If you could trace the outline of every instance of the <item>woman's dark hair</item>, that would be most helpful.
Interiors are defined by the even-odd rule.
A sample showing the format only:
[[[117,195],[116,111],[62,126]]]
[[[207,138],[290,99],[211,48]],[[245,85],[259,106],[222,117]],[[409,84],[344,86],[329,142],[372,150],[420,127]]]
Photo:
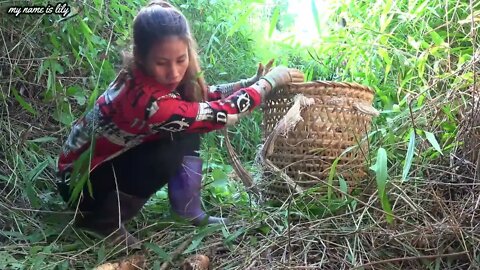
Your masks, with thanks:
[[[191,101],[201,101],[205,99],[206,89],[206,85],[204,79],[200,76],[201,72],[199,64],[198,55],[196,51],[196,45],[186,18],[181,12],[169,3],[165,1],[151,1],[149,4],[141,9],[133,21],[133,59],[127,59],[126,64],[130,67],[137,67],[142,68],[140,62],[145,60],[155,42],[161,41],[169,37],[175,36],[185,41],[188,46],[189,65],[185,75],[178,89],[185,99]]]

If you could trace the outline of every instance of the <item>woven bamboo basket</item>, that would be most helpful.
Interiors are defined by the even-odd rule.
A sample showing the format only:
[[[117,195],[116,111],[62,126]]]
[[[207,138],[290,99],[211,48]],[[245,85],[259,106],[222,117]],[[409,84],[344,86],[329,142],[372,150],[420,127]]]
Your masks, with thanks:
[[[371,88],[354,83],[348,83],[321,81],[298,83],[271,93],[265,102],[263,109],[264,114],[262,126],[265,139],[270,134],[277,123],[291,107],[294,95],[301,94],[307,97],[314,98],[315,104],[303,109],[301,115],[304,120],[300,122],[285,136],[278,136],[274,144],[274,151],[268,158],[275,166],[282,170],[300,187],[304,189],[315,186],[320,187],[317,192],[323,193],[327,189],[327,185],[318,185],[322,180],[327,181],[333,161],[340,156],[336,169],[337,174],[346,180],[349,190],[356,187],[360,180],[366,176],[366,159],[368,145],[365,139],[370,129],[372,116],[379,114],[371,105],[374,97],[374,92]],[[283,199],[291,193],[292,188],[286,182],[276,179],[263,184],[263,189],[267,198]],[[352,148],[341,156],[344,151],[352,146]],[[314,177],[310,177],[301,173],[303,172]]]

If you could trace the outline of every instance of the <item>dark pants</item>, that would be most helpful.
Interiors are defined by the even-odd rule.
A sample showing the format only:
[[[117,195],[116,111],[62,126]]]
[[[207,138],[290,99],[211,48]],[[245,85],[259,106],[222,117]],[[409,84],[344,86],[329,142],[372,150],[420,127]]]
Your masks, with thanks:
[[[92,211],[102,204],[106,194],[116,190],[118,184],[118,190],[127,194],[142,198],[148,198],[166,184],[180,166],[185,155],[193,155],[198,156],[197,152],[200,147],[200,134],[176,134],[173,140],[171,138],[154,141],[141,144],[102,164],[93,170],[90,175],[90,180],[92,185],[93,195],[92,198],[86,185],[84,188],[83,196],[79,205],[80,210],[85,211]],[[70,195],[68,191],[68,187],[59,183],[59,190],[64,200],[68,200]]]

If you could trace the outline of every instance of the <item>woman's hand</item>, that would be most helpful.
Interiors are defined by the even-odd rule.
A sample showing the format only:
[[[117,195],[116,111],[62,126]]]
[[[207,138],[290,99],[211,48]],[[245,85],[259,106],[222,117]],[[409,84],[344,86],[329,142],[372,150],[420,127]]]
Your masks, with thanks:
[[[271,59],[265,66],[261,63],[259,63],[256,76],[253,77],[257,79],[256,80],[255,82],[259,80],[259,79],[265,75],[270,71],[274,61],[274,59]]]
[[[304,82],[304,74],[300,70],[296,69],[288,68],[284,66],[277,66],[270,71],[261,78],[265,80],[270,84],[272,89],[282,88],[292,83]]]
[[[274,59],[271,59],[265,66],[261,63],[259,63],[256,74],[250,78],[243,81],[242,82],[242,87],[247,87],[251,85],[260,80],[260,78],[267,74],[270,71],[274,61]]]

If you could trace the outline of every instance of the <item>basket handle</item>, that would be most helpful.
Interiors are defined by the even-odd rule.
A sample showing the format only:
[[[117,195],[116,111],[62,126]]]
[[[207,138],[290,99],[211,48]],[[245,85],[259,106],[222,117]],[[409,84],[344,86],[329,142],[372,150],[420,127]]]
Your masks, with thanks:
[[[360,102],[355,102],[352,104],[353,108],[362,113],[372,116],[379,116],[379,111],[369,104]]]
[[[360,112],[371,116],[375,116],[375,117],[379,115],[379,111],[369,104],[364,102],[353,102],[352,107],[358,111]],[[345,106],[347,105],[347,100],[343,97],[332,97],[325,101],[326,105]]]

